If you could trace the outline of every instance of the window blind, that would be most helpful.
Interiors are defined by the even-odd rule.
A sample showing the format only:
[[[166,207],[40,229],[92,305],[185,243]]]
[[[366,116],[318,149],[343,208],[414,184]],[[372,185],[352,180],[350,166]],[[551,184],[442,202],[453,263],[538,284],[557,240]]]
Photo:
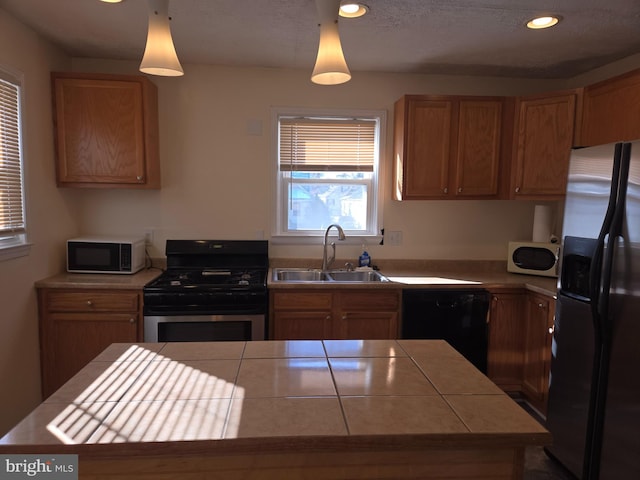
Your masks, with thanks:
[[[376,122],[372,120],[341,120],[302,118],[280,118],[279,133],[279,167],[281,171],[361,171],[372,172],[374,168],[376,145]]]
[[[0,78],[0,235],[25,233],[23,205],[21,157],[20,150],[19,86]]]

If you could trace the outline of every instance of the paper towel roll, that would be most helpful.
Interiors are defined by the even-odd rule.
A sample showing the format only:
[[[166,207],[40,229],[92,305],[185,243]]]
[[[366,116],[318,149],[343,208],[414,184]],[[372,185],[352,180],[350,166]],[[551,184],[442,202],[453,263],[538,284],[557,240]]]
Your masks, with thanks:
[[[536,205],[534,212],[533,235],[532,242],[549,242],[551,237],[552,210],[550,206],[542,205]]]

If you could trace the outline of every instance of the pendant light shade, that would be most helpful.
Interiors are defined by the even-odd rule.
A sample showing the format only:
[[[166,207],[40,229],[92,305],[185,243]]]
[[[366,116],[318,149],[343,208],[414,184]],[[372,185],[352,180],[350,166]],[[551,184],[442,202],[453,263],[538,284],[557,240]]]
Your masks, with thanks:
[[[344,83],[350,80],[351,75],[345,60],[341,45],[338,28],[338,21],[340,4],[340,0],[316,0],[316,6],[319,19],[320,35],[319,44],[316,62],[311,78],[312,82],[324,85],[334,85]]]
[[[148,0],[149,8],[149,17],[148,32],[145,50],[143,58],[139,68],[141,72],[153,75],[166,76],[180,76],[184,74],[183,70],[178,59],[171,36],[168,11],[169,0]]]

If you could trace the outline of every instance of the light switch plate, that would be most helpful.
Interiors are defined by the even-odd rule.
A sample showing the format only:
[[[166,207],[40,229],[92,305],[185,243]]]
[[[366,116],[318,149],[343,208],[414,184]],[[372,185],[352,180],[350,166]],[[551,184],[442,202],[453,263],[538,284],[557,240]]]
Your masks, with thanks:
[[[391,246],[398,246],[402,244],[402,231],[389,231],[389,232],[385,234],[385,243]]]

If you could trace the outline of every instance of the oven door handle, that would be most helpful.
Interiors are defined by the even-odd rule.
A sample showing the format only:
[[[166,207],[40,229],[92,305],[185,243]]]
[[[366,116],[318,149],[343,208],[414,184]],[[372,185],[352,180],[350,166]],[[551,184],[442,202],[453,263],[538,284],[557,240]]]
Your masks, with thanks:
[[[202,276],[229,276],[231,275],[231,271],[213,270],[205,270],[203,271],[202,272]]]

